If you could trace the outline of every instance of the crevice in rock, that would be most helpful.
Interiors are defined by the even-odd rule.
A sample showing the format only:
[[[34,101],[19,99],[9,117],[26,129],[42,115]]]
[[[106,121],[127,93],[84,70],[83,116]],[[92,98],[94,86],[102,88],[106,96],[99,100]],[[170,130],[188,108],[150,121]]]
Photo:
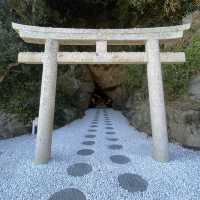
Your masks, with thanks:
[[[94,83],[95,87],[93,93],[91,95],[89,106],[89,108],[102,107],[112,107],[113,101],[105,92],[97,83]]]

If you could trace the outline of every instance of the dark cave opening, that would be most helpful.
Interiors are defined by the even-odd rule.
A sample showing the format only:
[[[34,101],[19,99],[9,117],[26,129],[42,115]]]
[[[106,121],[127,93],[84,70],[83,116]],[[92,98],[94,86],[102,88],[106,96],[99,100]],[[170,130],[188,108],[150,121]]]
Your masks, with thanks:
[[[112,108],[113,100],[107,95],[106,94],[103,90],[104,89],[100,88],[97,84],[95,84],[95,88],[91,96],[90,101],[89,108]]]

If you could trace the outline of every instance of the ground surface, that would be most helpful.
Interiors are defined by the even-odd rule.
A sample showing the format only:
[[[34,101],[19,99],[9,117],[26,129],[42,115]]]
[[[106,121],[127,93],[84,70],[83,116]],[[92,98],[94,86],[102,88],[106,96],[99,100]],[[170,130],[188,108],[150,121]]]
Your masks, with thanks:
[[[177,145],[170,145],[171,162],[164,164],[154,161],[151,156],[152,141],[143,134],[137,132],[133,127],[129,126],[128,122],[120,113],[111,109],[92,109],[87,112],[85,117],[70,124],[56,131],[53,138],[52,159],[48,165],[38,166],[34,166],[32,162],[34,154],[34,150],[35,138],[28,135],[12,139],[0,141],[0,200],[7,200],[87,200],[137,200],[141,199],[148,200],[200,200],[200,152],[195,152],[184,149]]]

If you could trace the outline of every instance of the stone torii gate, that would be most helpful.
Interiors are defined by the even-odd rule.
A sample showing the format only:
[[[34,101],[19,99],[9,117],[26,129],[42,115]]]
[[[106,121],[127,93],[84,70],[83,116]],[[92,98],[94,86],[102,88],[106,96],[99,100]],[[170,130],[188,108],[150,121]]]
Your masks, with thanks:
[[[45,49],[44,53],[38,52],[31,52],[19,53],[18,58],[18,63],[31,64],[39,64],[43,63],[43,70],[41,92],[39,113],[38,126],[38,131],[36,145],[35,164],[42,164],[47,163],[50,158],[51,154],[52,133],[53,129],[57,74],[57,65],[60,64],[147,64],[148,87],[149,95],[151,120],[153,141],[153,155],[154,159],[164,162],[169,160],[167,128],[162,76],[161,63],[181,63],[185,62],[185,54],[182,52],[178,53],[160,52],[159,43],[175,39],[182,38],[184,30],[188,30],[190,28],[190,24],[186,24],[177,26],[153,28],[114,29],[79,29],[57,28],[50,28],[22,25],[14,23],[11,26],[18,32],[20,36],[25,42],[35,44],[45,44]],[[107,45],[145,45],[147,51],[143,52],[107,52]],[[96,45],[96,52],[59,52],[59,45]]]

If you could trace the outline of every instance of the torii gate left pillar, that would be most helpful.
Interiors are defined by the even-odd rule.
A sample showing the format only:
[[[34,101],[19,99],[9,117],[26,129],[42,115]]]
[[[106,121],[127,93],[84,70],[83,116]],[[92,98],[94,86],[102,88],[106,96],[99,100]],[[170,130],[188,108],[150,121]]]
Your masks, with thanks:
[[[54,120],[55,100],[56,93],[57,71],[57,54],[59,46],[58,41],[50,39],[47,39],[45,45],[45,50],[43,58],[43,64],[42,83],[41,88],[40,105],[39,114],[38,127],[37,138],[36,147],[35,162],[36,164],[40,164],[47,163],[50,158],[51,154],[52,135],[53,129]]]

